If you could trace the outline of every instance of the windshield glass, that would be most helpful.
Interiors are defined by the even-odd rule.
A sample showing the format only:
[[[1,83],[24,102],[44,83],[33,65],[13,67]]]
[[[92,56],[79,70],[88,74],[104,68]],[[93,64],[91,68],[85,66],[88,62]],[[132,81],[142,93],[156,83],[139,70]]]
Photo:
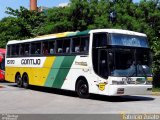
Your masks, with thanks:
[[[153,75],[151,74],[150,63],[150,53],[149,49],[136,49],[118,48],[114,48],[112,51],[113,56],[114,56],[112,64],[110,64],[111,75],[114,76],[119,76],[136,77],[140,77],[145,76],[145,77]]]
[[[110,38],[111,42],[110,44],[112,45],[127,46],[131,46],[134,47],[132,46],[138,47],[149,48],[147,37],[143,36],[139,36],[131,35],[122,34],[112,33],[111,36],[111,40]]]

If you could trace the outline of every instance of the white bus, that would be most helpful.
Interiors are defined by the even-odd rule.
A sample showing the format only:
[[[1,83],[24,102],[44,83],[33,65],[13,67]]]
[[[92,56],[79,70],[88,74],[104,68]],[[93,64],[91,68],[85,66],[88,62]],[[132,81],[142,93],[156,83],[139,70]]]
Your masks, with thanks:
[[[47,35],[31,39],[25,40],[17,40],[7,42],[6,68],[5,77],[7,81],[12,82],[16,82],[19,87],[23,87],[27,88],[29,84],[30,85],[49,87],[74,91],[76,91],[79,96],[80,97],[84,98],[88,97],[90,93],[104,95],[112,96],[127,95],[139,95],[150,94],[152,89],[151,57],[150,50],[146,34],[126,30],[114,29],[96,29],[94,30],[90,30],[79,32],[69,32]]]

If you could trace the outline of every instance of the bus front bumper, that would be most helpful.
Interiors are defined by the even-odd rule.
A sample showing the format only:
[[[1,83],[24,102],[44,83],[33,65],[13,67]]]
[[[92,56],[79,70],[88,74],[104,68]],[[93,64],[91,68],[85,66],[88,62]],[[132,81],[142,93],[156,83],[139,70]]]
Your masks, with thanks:
[[[152,85],[110,85],[109,88],[109,92],[108,90],[109,95],[117,96],[126,95],[150,95],[152,91]]]

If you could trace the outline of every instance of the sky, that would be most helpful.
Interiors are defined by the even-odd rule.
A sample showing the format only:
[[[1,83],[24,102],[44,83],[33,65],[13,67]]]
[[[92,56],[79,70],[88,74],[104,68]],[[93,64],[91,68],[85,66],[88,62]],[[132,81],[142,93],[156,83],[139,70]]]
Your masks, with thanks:
[[[3,18],[8,16],[5,12],[7,7],[10,7],[14,9],[19,9],[20,6],[24,6],[25,8],[29,8],[29,1],[31,0],[0,0],[0,20]],[[70,1],[68,0],[37,0],[38,2],[38,6],[52,7],[57,6],[60,4],[67,3]],[[133,0],[134,2],[138,2],[140,0]]]

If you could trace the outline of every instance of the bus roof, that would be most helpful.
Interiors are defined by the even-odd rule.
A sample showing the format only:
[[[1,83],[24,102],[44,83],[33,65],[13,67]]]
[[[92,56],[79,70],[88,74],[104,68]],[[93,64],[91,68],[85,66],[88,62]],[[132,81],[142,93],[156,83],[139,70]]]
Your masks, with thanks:
[[[133,35],[146,37],[146,34],[132,31],[128,30],[116,29],[94,29],[96,30],[91,30],[90,33],[104,32],[111,33],[117,33],[122,34]]]
[[[87,30],[83,31],[69,32],[58,33],[54,34],[50,34],[46,35],[38,36],[35,38],[28,39],[24,40],[13,40],[8,42],[7,44],[14,44],[26,42],[38,41],[46,39],[46,40],[48,39],[52,39],[64,37],[79,36],[87,35],[91,33],[104,32],[113,33],[126,34],[131,35],[142,36],[146,37],[146,34],[141,33],[127,30],[117,29],[97,29],[93,30]]]

